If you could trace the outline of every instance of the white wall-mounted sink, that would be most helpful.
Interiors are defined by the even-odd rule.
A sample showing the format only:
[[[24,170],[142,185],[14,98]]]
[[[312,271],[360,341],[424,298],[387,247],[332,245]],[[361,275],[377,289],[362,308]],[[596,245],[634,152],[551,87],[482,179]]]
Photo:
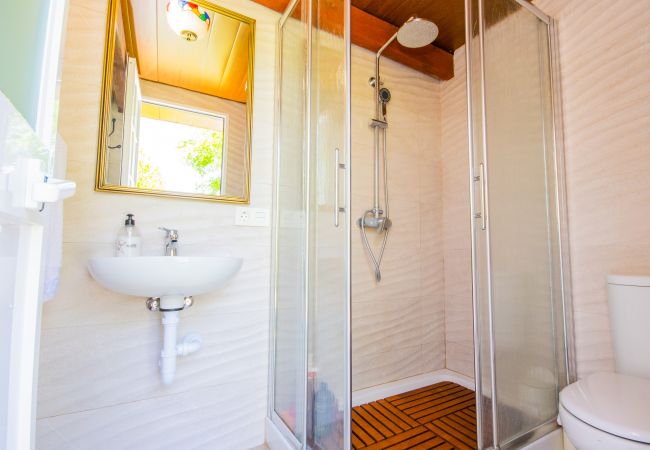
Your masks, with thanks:
[[[175,376],[177,356],[184,356],[197,352],[203,343],[199,333],[190,333],[178,342],[177,333],[180,311],[192,303],[186,303],[186,297],[208,293],[221,287],[239,271],[243,262],[241,258],[222,256],[214,257],[148,256],[143,257],[94,257],[89,262],[89,271],[95,280],[104,287],[113,291],[131,296],[150,297],[147,304],[150,310],[158,310],[162,313],[163,343],[159,363],[163,384],[171,384]],[[155,309],[150,307],[151,297],[157,297]]]
[[[144,256],[140,257],[97,257],[90,259],[89,270],[94,279],[104,287],[113,291],[127,295],[145,297],[190,296],[204,294],[218,289],[233,277],[240,269],[242,265],[242,258],[225,256],[205,257],[167,256]]]

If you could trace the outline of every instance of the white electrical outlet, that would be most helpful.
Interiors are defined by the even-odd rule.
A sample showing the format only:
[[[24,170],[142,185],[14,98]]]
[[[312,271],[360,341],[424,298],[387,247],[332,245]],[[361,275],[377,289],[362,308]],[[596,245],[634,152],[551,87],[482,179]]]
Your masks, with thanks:
[[[235,225],[241,226],[262,227],[269,226],[270,222],[269,217],[269,210],[264,208],[236,207]]]

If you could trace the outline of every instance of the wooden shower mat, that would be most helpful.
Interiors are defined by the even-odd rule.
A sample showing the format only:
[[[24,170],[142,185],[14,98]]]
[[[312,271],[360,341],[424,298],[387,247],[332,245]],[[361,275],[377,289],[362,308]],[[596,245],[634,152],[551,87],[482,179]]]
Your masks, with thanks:
[[[352,413],[352,448],[357,449],[459,449],[463,450],[476,449],[476,421],[475,392],[452,382],[442,382],[433,385],[393,396],[374,402],[354,407]]]

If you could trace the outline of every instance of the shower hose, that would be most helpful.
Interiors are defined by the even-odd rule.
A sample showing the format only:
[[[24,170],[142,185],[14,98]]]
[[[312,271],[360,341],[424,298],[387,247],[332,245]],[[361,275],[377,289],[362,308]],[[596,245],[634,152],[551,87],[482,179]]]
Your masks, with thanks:
[[[382,277],[380,267],[388,240],[390,226],[385,226],[389,216],[388,183],[387,145],[386,128],[383,131],[383,156],[384,200],[385,207],[384,214],[384,221],[381,226],[377,226],[377,230],[384,233],[381,246],[377,255],[373,251],[367,236],[366,225],[366,216],[378,214],[378,210],[373,209],[365,211],[360,220],[360,227],[361,237],[373,265],[375,278],[376,282],[380,282]]]

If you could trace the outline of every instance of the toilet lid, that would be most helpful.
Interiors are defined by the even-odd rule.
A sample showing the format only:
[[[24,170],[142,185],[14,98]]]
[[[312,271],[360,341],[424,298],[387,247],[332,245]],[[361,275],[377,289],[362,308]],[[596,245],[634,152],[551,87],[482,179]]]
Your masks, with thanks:
[[[632,440],[644,443],[650,443],[650,380],[614,373],[596,373],[566,387],[560,392],[560,401],[564,408],[574,416],[592,426],[608,433]]]

